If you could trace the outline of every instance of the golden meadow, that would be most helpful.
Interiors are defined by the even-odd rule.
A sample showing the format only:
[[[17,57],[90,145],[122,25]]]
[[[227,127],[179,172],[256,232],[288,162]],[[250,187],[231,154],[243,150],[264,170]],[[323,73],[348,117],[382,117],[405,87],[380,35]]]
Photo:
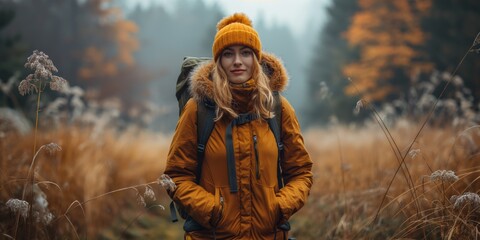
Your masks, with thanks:
[[[305,133],[305,140],[314,163],[314,183],[308,203],[292,220],[294,236],[300,239],[343,239],[405,237],[434,239],[452,237],[458,234],[476,234],[478,212],[468,204],[456,210],[450,196],[478,191],[479,168],[476,163],[479,159],[473,152],[478,151],[459,139],[459,133],[450,128],[426,128],[413,146],[421,151],[414,157],[408,155],[405,161],[409,174],[406,179],[401,169],[396,175],[399,164],[382,132],[374,126],[359,129],[337,126],[327,129],[312,129]],[[40,131],[38,140],[39,145],[55,142],[63,149],[53,155],[41,153],[37,156],[35,170],[35,182],[46,196],[49,211],[55,216],[48,225],[37,221],[29,224],[28,219],[20,219],[18,235],[30,227],[33,234],[39,238],[82,238],[98,236],[117,238],[133,238],[141,236],[167,236],[178,240],[181,223],[169,223],[168,211],[154,205],[168,206],[169,198],[157,183],[150,184],[156,194],[156,200],[147,203],[147,208],[137,204],[138,193],[143,194],[146,188],[142,184],[156,181],[163,171],[171,136],[131,130],[120,134],[110,130],[105,131],[100,137],[92,138],[92,131],[71,127],[51,131]],[[20,198],[32,157],[33,134],[23,136],[12,134],[1,137],[1,195],[2,206],[10,198]],[[418,126],[408,121],[391,130],[399,145],[403,149],[415,135]],[[2,232],[11,236],[15,223],[15,214],[2,207]],[[432,174],[438,170],[453,170],[459,179],[451,183],[446,179],[432,179]],[[130,186],[137,186],[113,193],[88,201],[97,196]],[[371,222],[379,210],[377,221]],[[478,133],[476,129],[471,129],[472,133]],[[394,178],[388,192],[389,183]],[[380,204],[385,196],[384,204]]]
[[[447,99],[421,103],[419,99],[417,104],[431,104],[427,110],[414,116],[389,112],[387,107],[377,110],[364,99],[357,103],[357,110],[370,112],[372,119],[364,124],[347,126],[332,122],[328,127],[307,129],[304,133],[305,141],[314,163],[314,184],[307,205],[290,220],[293,226],[292,235],[299,239],[471,239],[479,236],[478,228],[480,199],[478,192],[480,174],[478,148],[480,128],[475,122],[477,114],[467,111],[464,103],[453,111],[448,111]],[[0,233],[4,239],[120,239],[182,239],[181,223],[169,223],[168,197],[163,187],[164,179],[160,178],[164,169],[171,135],[152,132],[140,127],[130,126],[119,131],[114,123],[116,114],[107,112],[101,116],[84,114],[71,122],[72,114],[67,117],[60,111],[39,111],[40,97],[52,90],[66,91],[60,86],[66,82],[53,74],[55,69],[50,67],[50,74],[36,73],[21,82],[19,88],[24,95],[30,94],[37,97],[36,125],[28,130],[18,131],[18,122],[2,120],[0,139]],[[442,74],[447,83],[453,82],[455,75]],[[46,57],[40,52],[28,61]],[[70,88],[69,95],[75,92]]]

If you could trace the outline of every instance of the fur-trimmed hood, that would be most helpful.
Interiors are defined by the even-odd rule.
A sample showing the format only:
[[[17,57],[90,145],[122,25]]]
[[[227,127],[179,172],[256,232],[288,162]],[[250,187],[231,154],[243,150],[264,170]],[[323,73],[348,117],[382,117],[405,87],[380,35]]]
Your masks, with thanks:
[[[215,62],[211,60],[197,66],[192,72],[189,78],[190,84],[190,90],[192,95],[195,100],[199,101],[205,99],[213,99],[213,84],[211,76],[212,71],[215,66]],[[277,91],[281,92],[285,90],[288,84],[289,78],[286,70],[281,60],[276,56],[270,53],[262,52],[262,58],[261,63],[263,71],[267,75],[270,80],[270,86],[273,91]]]

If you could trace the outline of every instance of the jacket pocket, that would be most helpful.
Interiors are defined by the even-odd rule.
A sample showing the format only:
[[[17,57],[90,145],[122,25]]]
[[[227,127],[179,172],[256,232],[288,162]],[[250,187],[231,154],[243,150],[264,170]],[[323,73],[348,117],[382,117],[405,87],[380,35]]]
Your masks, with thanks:
[[[223,216],[224,206],[224,198],[219,187],[216,187],[215,190],[215,200],[214,207],[212,213],[210,224],[211,224],[213,228],[216,228],[218,225]]]
[[[253,188],[255,196],[253,206],[253,223],[255,228],[257,228],[260,233],[267,234],[271,234],[275,230],[280,219],[280,210],[275,193],[274,187],[265,187],[258,185]]]

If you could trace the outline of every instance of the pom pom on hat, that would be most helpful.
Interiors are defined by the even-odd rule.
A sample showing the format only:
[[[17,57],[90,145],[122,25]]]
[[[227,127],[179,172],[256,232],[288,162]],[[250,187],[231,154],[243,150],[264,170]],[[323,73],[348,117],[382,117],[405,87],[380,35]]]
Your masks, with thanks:
[[[221,29],[230,24],[235,22],[244,24],[248,26],[252,27],[252,23],[251,21],[246,14],[242,13],[236,13],[232,15],[224,18],[218,22],[217,27],[217,31],[221,30]]]
[[[261,59],[261,42],[258,34],[252,26],[252,22],[246,14],[242,13],[236,13],[226,17],[221,20],[217,23],[217,31],[212,48],[212,51],[215,61],[219,58],[221,51],[225,48],[232,45],[244,45],[250,47],[254,52],[259,60]]]

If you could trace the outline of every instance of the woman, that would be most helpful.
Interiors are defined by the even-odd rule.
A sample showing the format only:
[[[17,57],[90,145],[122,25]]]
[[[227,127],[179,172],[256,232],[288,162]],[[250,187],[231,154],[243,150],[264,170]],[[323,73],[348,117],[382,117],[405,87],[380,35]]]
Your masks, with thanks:
[[[249,18],[243,14],[237,13],[221,20],[217,26],[217,32],[212,46],[213,60],[197,67],[190,77],[192,98],[187,102],[180,117],[170,149],[165,173],[171,177],[177,187],[170,195],[178,206],[186,212],[188,216],[184,226],[185,239],[286,239],[289,231],[288,219],[304,205],[312,184],[312,162],[305,148],[299,125],[292,107],[285,98],[281,97],[281,117],[282,139],[284,146],[283,157],[280,165],[285,186],[280,186],[277,177],[279,151],[275,137],[266,121],[274,116],[273,107],[275,103],[273,91],[281,91],[286,87],[288,80],[287,74],[280,60],[270,54],[262,52],[260,39]],[[214,128],[206,145],[199,182],[196,181],[197,154],[197,103],[207,100],[214,101],[216,113]],[[234,125],[240,116],[252,116],[244,124]]]

